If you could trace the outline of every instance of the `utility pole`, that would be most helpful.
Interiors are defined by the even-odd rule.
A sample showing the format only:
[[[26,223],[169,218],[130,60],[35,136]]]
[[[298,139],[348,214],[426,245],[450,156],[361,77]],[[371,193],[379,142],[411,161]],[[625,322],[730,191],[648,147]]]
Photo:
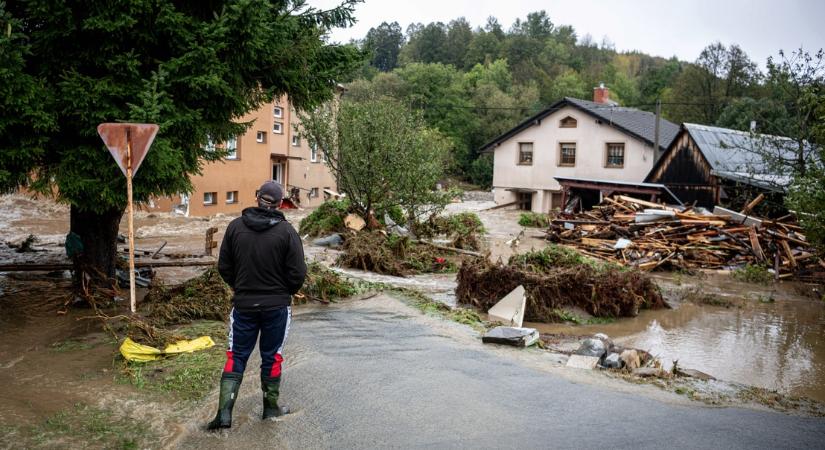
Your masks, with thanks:
[[[657,98],[655,110],[655,114],[654,147],[655,157],[654,161],[658,159],[661,154],[660,147],[660,129],[661,107],[661,100]]]

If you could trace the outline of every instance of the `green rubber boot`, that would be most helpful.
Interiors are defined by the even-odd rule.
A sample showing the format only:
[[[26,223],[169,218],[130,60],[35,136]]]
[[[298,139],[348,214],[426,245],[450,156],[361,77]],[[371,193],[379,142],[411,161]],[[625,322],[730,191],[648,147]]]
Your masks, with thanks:
[[[263,394],[263,408],[262,419],[265,420],[272,418],[276,418],[290,413],[289,408],[278,405],[280,386],[280,377],[269,377],[261,376],[261,383]]]
[[[226,372],[222,374],[220,382],[220,390],[218,411],[215,417],[207,426],[207,430],[217,430],[231,427],[232,421],[232,411],[237,398],[243,375],[236,373]]]

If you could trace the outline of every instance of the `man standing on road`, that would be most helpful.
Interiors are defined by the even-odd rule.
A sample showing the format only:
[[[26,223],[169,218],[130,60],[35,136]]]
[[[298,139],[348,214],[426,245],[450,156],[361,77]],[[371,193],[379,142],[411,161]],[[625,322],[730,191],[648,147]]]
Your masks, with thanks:
[[[263,420],[289,413],[287,408],[278,405],[283,358],[282,349],[287,336],[291,318],[291,296],[298,292],[304,282],[307,270],[300,238],[279,209],[283,198],[283,187],[274,181],[263,183],[257,194],[258,207],[245,208],[240,217],[232,221],[227,228],[220,250],[218,268],[222,279],[234,289],[233,304],[230,319],[227,359],[220,382],[220,395],[217,415],[206,427],[211,430],[231,427],[232,411],[241,384],[247,361],[260,334],[261,382],[263,393]]]

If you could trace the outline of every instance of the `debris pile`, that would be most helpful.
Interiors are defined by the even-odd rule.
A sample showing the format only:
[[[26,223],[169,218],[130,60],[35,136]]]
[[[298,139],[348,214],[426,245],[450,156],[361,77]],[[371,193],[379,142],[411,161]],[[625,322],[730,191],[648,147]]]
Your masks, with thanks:
[[[668,308],[658,288],[647,275],[637,270],[621,270],[613,265],[578,263],[565,266],[545,266],[524,263],[524,260],[542,259],[542,256],[512,257],[507,264],[493,263],[483,257],[465,261],[460,268],[457,279],[456,295],[459,302],[472,305],[482,310],[488,310],[517,286],[523,285],[527,294],[527,303],[524,314],[525,321],[542,322],[552,322],[560,320],[559,311],[565,307],[577,307],[596,317],[632,317],[638,315],[640,309]]]
[[[147,316],[157,325],[168,325],[186,323],[201,319],[222,321],[226,320],[231,309],[232,290],[223,281],[216,268],[210,268],[201,275],[175,286],[169,287],[159,282],[154,282],[143,302],[150,308]]]
[[[294,296],[293,302],[297,304],[302,304],[311,301],[317,301],[323,303],[329,303],[341,298],[351,297],[358,292],[357,286],[336,272],[328,268],[317,262],[313,262],[308,265],[308,271],[306,280],[300,292]]]
[[[455,269],[455,265],[448,257],[456,258],[452,255],[438,255],[436,247],[420,242],[413,241],[408,237],[387,234],[380,231],[363,231],[347,238],[343,246],[342,253],[337,260],[338,265],[387,275],[402,276],[418,273],[429,273],[448,272]]]
[[[480,219],[477,214],[470,212],[464,212],[443,216],[435,216],[415,227],[417,233],[421,236],[426,236],[445,235],[450,241],[450,245],[455,248],[476,251],[481,249],[481,241],[478,236],[485,233],[485,229]]]
[[[740,213],[716,207],[712,214],[689,207],[672,207],[619,195],[612,198],[607,197],[602,204],[587,213],[559,213],[546,231],[548,241],[574,248],[585,255],[642,270],[665,268],[685,270],[700,268],[720,269],[742,266],[749,264],[770,267],[778,278],[825,278],[825,264],[817,255],[802,233],[802,228],[787,216],[773,220],[756,218],[748,215],[749,208]]]

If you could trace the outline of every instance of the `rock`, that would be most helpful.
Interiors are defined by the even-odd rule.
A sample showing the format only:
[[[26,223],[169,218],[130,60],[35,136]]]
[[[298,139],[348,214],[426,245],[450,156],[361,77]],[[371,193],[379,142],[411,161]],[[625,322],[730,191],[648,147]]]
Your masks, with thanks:
[[[482,336],[482,342],[487,343],[502,344],[520,347],[526,347],[536,343],[539,339],[539,333],[536,329],[530,328],[520,328],[499,326],[490,330]]]
[[[605,357],[603,363],[602,361],[602,366],[609,369],[620,369],[622,366],[622,361],[618,353],[611,353]]]
[[[566,364],[566,367],[581,369],[592,370],[598,365],[600,358],[595,356],[587,356],[574,354],[570,356]]]
[[[641,368],[637,368],[632,370],[632,374],[636,376],[644,378],[649,377],[661,377],[661,370],[657,368],[649,367],[643,367]]]
[[[635,369],[641,367],[641,361],[638,352],[632,349],[630,350],[626,350],[621,353],[620,357],[625,367],[629,369]]]
[[[604,341],[609,340],[609,336],[603,333],[598,333],[594,335],[593,338],[602,340]]]
[[[687,369],[675,368],[674,373],[678,376],[689,377],[694,378],[705,381],[714,380],[716,379],[713,376],[695,369]]]
[[[606,351],[606,353],[609,353],[611,348],[614,346],[613,341],[606,334],[602,333],[598,333],[593,336],[594,339],[598,339],[602,341],[605,345]]]
[[[324,247],[337,247],[343,244],[344,240],[340,234],[335,233],[335,234],[314,240],[312,243],[312,245]]]
[[[590,338],[582,342],[581,346],[577,349],[575,353],[576,355],[589,356],[600,358],[606,353],[607,347],[603,340]]]

